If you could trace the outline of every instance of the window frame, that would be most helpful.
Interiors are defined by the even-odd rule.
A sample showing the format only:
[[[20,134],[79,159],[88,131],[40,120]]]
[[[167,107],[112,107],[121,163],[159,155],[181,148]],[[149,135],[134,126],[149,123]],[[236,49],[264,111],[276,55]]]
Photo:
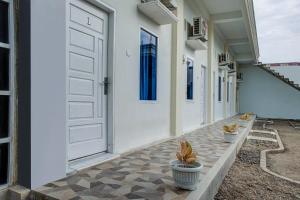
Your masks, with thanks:
[[[158,63],[159,57],[158,53],[159,49],[159,39],[158,34],[157,34],[150,30],[142,26],[139,26],[139,48],[139,80],[138,78],[139,84],[138,101],[144,103],[150,103],[150,104],[159,102],[159,98],[158,79]],[[143,30],[145,32],[156,38],[156,98],[152,100],[146,99],[141,99],[141,66],[141,44],[142,40],[141,36]]]
[[[193,58],[189,57],[187,57],[186,62],[186,100],[190,102],[193,102],[194,100],[195,95],[194,94],[194,88],[195,90],[194,84],[195,86],[194,81],[195,81],[194,79],[195,67],[195,63]],[[188,97],[188,69],[189,71],[188,62],[191,61],[192,63],[192,91],[191,98]]]
[[[229,103],[229,99],[230,91],[229,92],[230,88],[230,84],[229,86],[230,83],[228,79],[227,82],[227,103]]]
[[[223,100],[222,95],[222,77],[219,73],[218,78],[218,102],[222,102],[222,98]]]
[[[8,161],[7,182],[6,184],[0,185],[0,191],[7,188],[8,186],[12,184],[13,169],[14,161],[13,159],[14,155],[13,146],[15,126],[14,122],[15,114],[15,79],[14,81],[15,74],[14,47],[14,11],[13,7],[14,3],[14,0],[0,0],[0,1],[8,4],[8,43],[4,43],[0,42],[0,48],[3,48],[8,49],[9,53],[9,78],[9,85],[8,90],[1,90],[0,93],[1,96],[9,96],[9,107],[8,126],[9,128],[8,133],[8,137],[0,139],[0,144],[8,144]]]

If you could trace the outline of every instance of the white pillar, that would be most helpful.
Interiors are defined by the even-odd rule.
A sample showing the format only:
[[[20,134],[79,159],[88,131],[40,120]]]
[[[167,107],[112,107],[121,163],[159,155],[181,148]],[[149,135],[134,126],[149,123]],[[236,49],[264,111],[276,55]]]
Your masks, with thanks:
[[[182,85],[183,79],[182,66],[183,58],[184,32],[184,15],[183,11],[184,7],[184,0],[177,0],[178,4],[177,15],[179,20],[177,24],[172,24],[172,57],[171,80],[171,134],[174,136],[178,136],[182,134],[182,106],[183,102],[182,101],[184,93],[183,84]]]
[[[215,43],[214,38],[215,40],[214,33],[214,24],[212,20],[210,18],[208,26],[208,109],[207,107],[208,115],[208,123],[212,123],[214,120],[214,77],[213,77],[215,69],[215,60],[214,55],[215,57],[214,48]]]

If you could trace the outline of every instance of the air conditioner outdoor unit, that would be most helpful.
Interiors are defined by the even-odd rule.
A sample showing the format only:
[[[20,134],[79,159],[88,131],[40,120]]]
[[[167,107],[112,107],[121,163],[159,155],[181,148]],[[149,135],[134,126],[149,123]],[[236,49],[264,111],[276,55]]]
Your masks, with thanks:
[[[195,17],[193,20],[193,37],[198,37],[201,41],[205,42],[208,41],[208,27],[207,20],[205,18],[201,17]]]
[[[219,54],[218,59],[219,65],[221,66],[230,64],[230,57],[228,53],[221,53],[223,54]]]
[[[175,11],[178,7],[177,1],[175,0],[141,0],[142,3],[145,3],[153,1],[159,1],[163,4],[171,11]]]

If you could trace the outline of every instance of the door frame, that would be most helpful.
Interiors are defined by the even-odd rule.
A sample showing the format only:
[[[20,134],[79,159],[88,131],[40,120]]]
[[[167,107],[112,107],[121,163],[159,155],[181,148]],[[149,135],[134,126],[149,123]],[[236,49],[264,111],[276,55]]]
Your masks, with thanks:
[[[114,114],[115,102],[115,59],[115,42],[116,38],[115,34],[116,14],[116,10],[100,0],[84,0],[93,5],[99,9],[107,13],[108,17],[108,21],[107,56],[107,74],[109,85],[109,91],[107,97],[107,153],[115,154],[115,148],[115,118]],[[72,0],[66,0],[66,24],[65,28],[66,38],[66,53],[67,51],[66,58],[66,79],[65,77],[67,87],[66,90],[66,105],[68,101],[68,97],[67,95],[69,91],[68,83],[68,79],[69,71],[67,67],[69,64],[69,55],[68,53],[70,49],[68,44],[69,44],[70,39],[68,30],[70,25],[70,15],[68,14],[70,10],[69,6]],[[68,170],[69,161],[68,158],[68,150],[69,152],[68,145],[69,138],[68,131],[68,117],[69,115],[68,108],[67,106],[66,115],[66,123],[65,127],[66,141],[66,173]]]
[[[207,122],[208,113],[207,112],[208,108],[207,110],[208,96],[208,84],[207,71],[207,67],[205,65],[201,65],[201,70],[204,69],[204,80],[205,78],[204,83],[204,92],[203,90],[204,98],[204,112],[203,110],[204,114],[203,112],[204,116],[203,116],[204,118],[202,123],[201,121],[202,125],[205,125]],[[201,74],[201,71],[200,72]],[[200,94],[201,96],[201,93]]]
[[[224,99],[226,96],[225,91],[225,87],[226,85],[224,81],[225,75],[225,70],[218,66],[217,71],[216,69],[215,80],[215,91],[216,89],[215,98],[215,121],[219,121],[224,119],[225,118],[224,107],[225,109],[226,99]],[[221,97],[221,101],[219,101],[219,77],[221,77],[221,89],[220,93]],[[218,113],[218,112],[222,112],[223,113]],[[221,118],[218,117],[221,116]]]

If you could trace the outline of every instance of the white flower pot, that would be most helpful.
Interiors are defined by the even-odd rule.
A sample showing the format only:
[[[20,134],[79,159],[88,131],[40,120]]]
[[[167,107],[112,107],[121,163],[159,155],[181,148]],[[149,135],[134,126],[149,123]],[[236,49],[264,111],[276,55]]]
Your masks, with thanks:
[[[190,190],[196,190],[200,180],[200,174],[201,170],[203,167],[203,165],[197,162],[196,162],[193,164],[183,164],[181,161],[177,160],[173,160],[175,161],[171,161],[170,164],[172,168],[172,172],[175,183],[177,186],[183,189]]]
[[[238,135],[238,131],[235,132],[231,134],[225,133],[224,134],[224,138],[225,142],[230,143],[234,143]]]

